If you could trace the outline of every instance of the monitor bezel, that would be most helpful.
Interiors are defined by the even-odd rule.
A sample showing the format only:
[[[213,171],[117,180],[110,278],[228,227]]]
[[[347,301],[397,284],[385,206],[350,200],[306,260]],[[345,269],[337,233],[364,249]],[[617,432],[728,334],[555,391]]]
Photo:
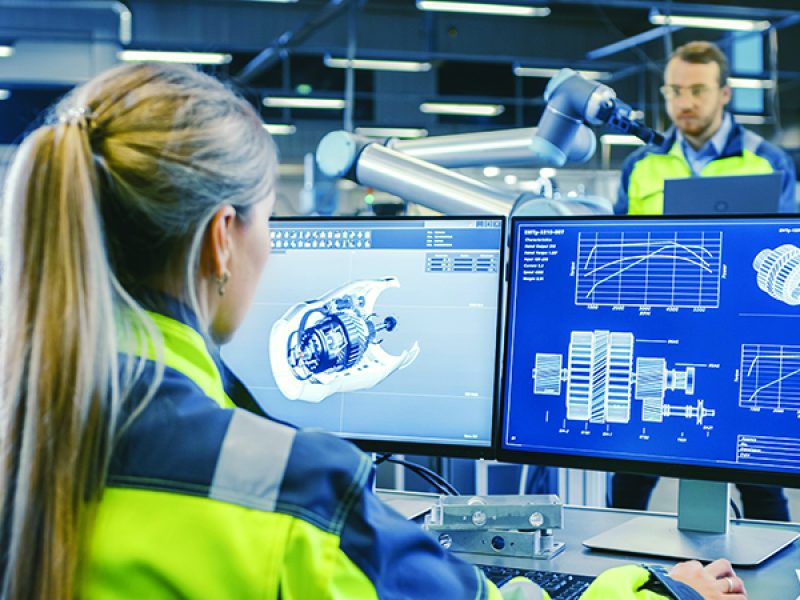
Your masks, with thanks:
[[[504,314],[505,269],[507,252],[507,217],[503,215],[446,215],[348,216],[344,215],[328,216],[276,216],[271,218],[269,222],[334,222],[361,221],[365,222],[420,221],[441,221],[498,220],[500,224],[499,267],[497,288],[497,314],[495,328],[495,353],[492,398],[490,439],[486,445],[474,445],[459,443],[425,442],[407,442],[347,437],[342,434],[330,432],[334,435],[350,441],[364,451],[385,454],[407,454],[425,456],[493,459],[495,455],[495,441],[498,437],[498,419],[500,380],[502,331],[505,323]]]
[[[584,456],[572,454],[510,449],[503,446],[503,436],[507,415],[507,358],[500,367],[501,391],[498,401],[495,445],[497,461],[583,469],[607,472],[619,472],[654,475],[679,478],[738,483],[778,485],[800,489],[800,474],[773,472],[759,470],[669,463],[665,462]],[[516,232],[519,223],[579,221],[583,222],[600,221],[707,221],[721,221],[783,219],[800,221],[800,214],[781,213],[777,214],[685,215],[623,215],[527,216],[514,216],[509,220],[506,277],[506,304],[504,308],[505,322],[501,352],[504,357],[508,356],[510,316],[512,298],[510,292],[513,274],[511,264],[515,255]]]

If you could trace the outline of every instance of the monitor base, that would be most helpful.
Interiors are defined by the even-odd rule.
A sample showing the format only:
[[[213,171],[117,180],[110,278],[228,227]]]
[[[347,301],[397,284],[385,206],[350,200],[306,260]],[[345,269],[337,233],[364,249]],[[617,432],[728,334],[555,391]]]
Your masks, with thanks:
[[[756,566],[789,545],[800,536],[800,531],[788,531],[772,528],[767,524],[760,525],[731,523],[727,533],[713,533],[679,530],[676,518],[657,516],[643,516],[633,518],[623,524],[583,541],[584,545],[592,549],[671,558],[710,561],[726,557],[734,566]]]

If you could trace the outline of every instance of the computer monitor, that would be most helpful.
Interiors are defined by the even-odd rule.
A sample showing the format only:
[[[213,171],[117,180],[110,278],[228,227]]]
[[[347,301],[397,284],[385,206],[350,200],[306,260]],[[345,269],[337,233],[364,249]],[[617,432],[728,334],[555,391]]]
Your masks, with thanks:
[[[505,225],[503,217],[315,218],[272,219],[270,230],[272,250],[249,313],[233,341],[223,348],[222,355],[270,415],[305,428],[321,429],[348,438],[367,450],[470,457],[491,457],[496,400],[499,335],[499,316]]]
[[[612,471],[651,473],[682,478],[679,518],[681,529],[700,529],[716,520],[717,532],[728,530],[728,491],[726,481],[800,486],[800,264],[800,220],[789,216],[725,217],[615,218],[604,217],[518,218],[512,219],[504,377],[497,457],[503,460]],[[612,549],[682,557],[713,558],[716,552],[744,565],[759,562],[748,551],[770,553],[747,537],[747,557],[740,557],[730,535],[676,533],[675,547],[652,523],[641,522],[611,536],[623,544]],[[700,501],[683,497],[699,486],[703,490]],[[693,487],[689,480],[703,480]]]

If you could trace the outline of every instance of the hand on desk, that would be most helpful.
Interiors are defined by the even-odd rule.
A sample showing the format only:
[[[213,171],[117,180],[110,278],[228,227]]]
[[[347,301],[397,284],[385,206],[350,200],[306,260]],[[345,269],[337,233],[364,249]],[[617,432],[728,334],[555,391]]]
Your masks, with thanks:
[[[719,559],[703,567],[699,561],[690,561],[677,564],[669,573],[671,578],[691,586],[707,600],[745,600],[747,596],[743,581],[736,576],[730,562],[725,559]]]

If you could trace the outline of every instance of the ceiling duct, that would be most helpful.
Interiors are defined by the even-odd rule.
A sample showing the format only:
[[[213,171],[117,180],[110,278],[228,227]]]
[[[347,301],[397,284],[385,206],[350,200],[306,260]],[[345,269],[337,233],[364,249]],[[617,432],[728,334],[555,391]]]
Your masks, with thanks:
[[[61,0],[0,0],[0,39],[14,47],[12,57],[0,59],[0,82],[6,85],[73,85],[89,79],[97,73],[117,63],[117,52],[132,40],[132,15],[126,5],[119,1]]]

